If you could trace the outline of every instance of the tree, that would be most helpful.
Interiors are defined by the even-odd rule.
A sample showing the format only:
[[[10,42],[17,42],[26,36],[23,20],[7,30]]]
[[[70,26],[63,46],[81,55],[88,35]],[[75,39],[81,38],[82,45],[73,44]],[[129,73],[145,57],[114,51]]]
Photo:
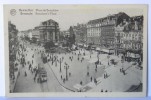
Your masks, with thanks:
[[[69,41],[71,44],[75,44],[75,35],[72,27],[71,25],[69,29],[70,35]]]

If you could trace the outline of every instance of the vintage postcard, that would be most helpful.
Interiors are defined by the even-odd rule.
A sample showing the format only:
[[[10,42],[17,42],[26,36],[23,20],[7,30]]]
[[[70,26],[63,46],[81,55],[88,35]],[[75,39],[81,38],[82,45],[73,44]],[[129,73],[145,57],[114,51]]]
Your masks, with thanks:
[[[11,97],[142,97],[146,96],[147,90],[147,17],[147,5],[73,5],[4,5],[4,26],[5,50],[6,96]]]

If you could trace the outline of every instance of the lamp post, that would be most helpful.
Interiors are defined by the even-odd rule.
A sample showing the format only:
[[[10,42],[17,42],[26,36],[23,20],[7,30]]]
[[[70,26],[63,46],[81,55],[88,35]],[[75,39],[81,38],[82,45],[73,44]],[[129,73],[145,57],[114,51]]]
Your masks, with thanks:
[[[60,73],[61,71],[61,57],[60,59]]]
[[[66,80],[68,80],[68,70],[69,68],[67,64],[65,65],[66,75]]]
[[[108,60],[108,66],[109,64],[109,60],[110,56],[109,55],[107,56]]]
[[[123,67],[124,60],[121,60],[122,65],[122,69]]]

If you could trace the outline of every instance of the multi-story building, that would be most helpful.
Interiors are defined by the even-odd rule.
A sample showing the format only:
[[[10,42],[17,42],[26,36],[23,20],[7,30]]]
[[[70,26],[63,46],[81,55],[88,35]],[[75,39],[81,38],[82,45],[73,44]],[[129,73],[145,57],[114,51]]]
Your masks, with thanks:
[[[35,27],[32,31],[32,39],[33,37],[37,39],[38,42],[40,38],[40,36],[39,27]]]
[[[48,42],[49,41],[58,42],[59,38],[59,24],[55,21],[51,19],[40,23],[40,26],[37,27],[39,27],[40,39],[41,42]]]
[[[101,30],[101,20],[103,19],[97,19],[93,20],[90,20],[87,24],[87,44],[94,44],[100,46],[100,42]]]
[[[115,27],[121,23],[123,23],[129,19],[129,16],[126,14],[122,12],[121,12],[117,14],[110,15],[104,18],[102,18],[101,29],[101,37],[100,35],[101,39],[100,37],[101,42],[101,46],[107,48],[114,48],[115,40],[114,42],[115,38],[115,34],[116,30],[115,32]]]
[[[115,39],[116,43],[115,47],[117,48],[116,51],[117,56],[122,51],[123,55],[124,53],[125,60],[129,61],[133,60],[137,60],[141,61],[142,59],[142,55],[143,41],[142,43],[143,35],[143,16],[137,16],[129,18],[129,22],[128,20],[124,25],[121,24],[116,27],[116,35]]]
[[[69,36],[70,34],[70,32],[68,31],[61,31],[60,34],[62,34],[65,38],[65,36]]]
[[[109,15],[106,17],[102,18],[89,21],[87,25],[87,42],[92,44],[96,44],[95,45],[107,48],[114,48],[114,42],[115,38],[114,40],[115,34],[115,27],[124,20],[128,20],[129,18],[130,17],[126,14],[122,12],[119,12],[121,13],[110,15]]]
[[[10,77],[11,79],[14,75],[14,70],[15,72],[14,67],[15,64],[14,63],[16,59],[16,55],[18,48],[19,44],[18,39],[18,30],[16,29],[16,25],[12,24],[10,20],[8,23],[9,40],[9,71]]]

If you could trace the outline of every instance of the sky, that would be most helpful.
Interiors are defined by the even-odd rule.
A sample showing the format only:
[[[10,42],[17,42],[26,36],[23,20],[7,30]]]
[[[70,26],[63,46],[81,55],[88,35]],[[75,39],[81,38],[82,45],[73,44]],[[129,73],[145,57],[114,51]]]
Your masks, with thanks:
[[[18,30],[20,31],[25,30],[32,29],[37,26],[41,24],[39,23],[47,20],[52,19],[59,23],[59,26],[60,30],[68,30],[70,26],[75,25],[77,25],[77,23],[86,23],[90,20],[92,20],[100,18],[105,17],[110,14],[116,14],[120,12],[124,12],[125,13],[131,17],[132,16],[143,15],[143,13],[144,13],[141,5],[140,8],[137,4],[137,6],[133,5],[129,6],[123,5],[119,6],[103,5],[58,5],[47,5],[43,6],[37,5],[35,6],[31,5],[24,5],[20,6],[9,6],[6,11],[8,15],[8,20],[9,20],[14,24],[15,24]],[[34,12],[33,15],[21,15],[19,10],[21,9],[22,10],[33,9],[35,13],[36,9],[47,9],[51,10],[54,9],[57,11],[51,11],[56,14],[54,15],[36,15]],[[9,14],[11,9],[15,9],[16,11],[16,15],[13,16]]]

